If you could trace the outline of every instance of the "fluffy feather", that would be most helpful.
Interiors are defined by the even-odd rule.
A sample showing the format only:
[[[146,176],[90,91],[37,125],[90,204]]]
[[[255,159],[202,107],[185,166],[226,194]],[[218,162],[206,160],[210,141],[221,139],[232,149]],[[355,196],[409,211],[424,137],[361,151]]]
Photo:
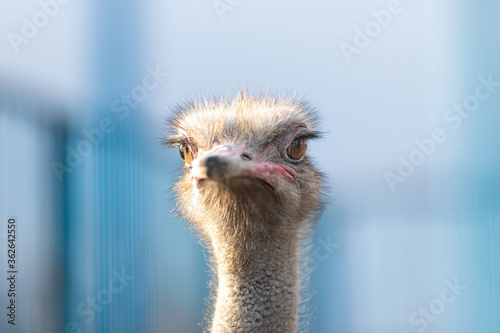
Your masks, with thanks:
[[[214,332],[292,332],[297,330],[299,300],[300,276],[299,268],[301,246],[309,241],[322,200],[322,175],[315,168],[307,156],[296,162],[285,157],[287,145],[295,138],[294,126],[299,126],[301,138],[310,139],[319,137],[317,113],[306,103],[293,96],[254,96],[244,90],[231,99],[217,98],[203,99],[176,107],[169,120],[171,135],[165,140],[170,146],[191,145],[198,159],[216,146],[225,145],[242,145],[266,162],[282,164],[292,168],[298,176],[295,182],[278,179],[274,189],[260,180],[244,178],[230,179],[225,182],[208,181],[199,188],[193,185],[191,177],[191,166],[187,165],[180,179],[175,186],[179,213],[191,223],[201,236],[204,244],[211,253],[216,288],[214,309],[209,329]]]

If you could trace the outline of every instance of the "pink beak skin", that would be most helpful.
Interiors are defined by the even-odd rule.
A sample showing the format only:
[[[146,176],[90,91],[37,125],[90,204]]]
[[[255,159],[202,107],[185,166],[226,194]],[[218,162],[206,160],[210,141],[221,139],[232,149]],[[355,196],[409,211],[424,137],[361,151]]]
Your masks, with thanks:
[[[204,153],[192,162],[191,179],[195,187],[199,188],[201,182],[209,179],[224,183],[228,183],[230,179],[239,178],[252,178],[259,179],[265,182],[275,190],[279,179],[284,179],[294,183],[297,179],[297,173],[291,167],[284,165],[261,160],[257,155],[250,152],[245,146],[223,145],[215,148],[208,152]]]

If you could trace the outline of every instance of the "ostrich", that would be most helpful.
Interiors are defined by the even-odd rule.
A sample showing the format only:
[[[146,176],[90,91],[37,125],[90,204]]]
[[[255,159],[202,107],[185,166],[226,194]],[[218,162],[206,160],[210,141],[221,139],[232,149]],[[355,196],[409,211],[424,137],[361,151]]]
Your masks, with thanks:
[[[322,177],[306,155],[307,141],[318,137],[316,113],[305,103],[292,96],[254,96],[244,90],[231,99],[205,99],[177,107],[169,120],[171,136],[165,139],[168,145],[179,148],[181,157],[185,164],[185,171],[174,187],[180,216],[191,222],[210,254],[214,278],[213,302],[207,328],[211,332],[296,332],[299,326],[301,295],[302,262],[304,245],[309,240],[321,205]]]

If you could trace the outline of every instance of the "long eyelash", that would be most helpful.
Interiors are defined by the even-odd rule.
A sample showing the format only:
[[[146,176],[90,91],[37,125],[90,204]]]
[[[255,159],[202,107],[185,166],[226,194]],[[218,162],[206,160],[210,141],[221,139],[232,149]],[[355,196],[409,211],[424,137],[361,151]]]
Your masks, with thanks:
[[[185,141],[184,137],[180,135],[172,135],[174,136],[167,137],[164,139],[164,143],[168,146],[172,147],[176,147],[182,145]]]
[[[299,133],[295,139],[313,140],[321,138],[322,136],[320,132],[307,132],[305,133]]]
[[[165,138],[165,140],[164,141],[167,146],[172,147],[178,147],[182,145],[188,144],[191,142],[185,136],[181,134],[176,134],[178,135],[173,135],[169,137]]]

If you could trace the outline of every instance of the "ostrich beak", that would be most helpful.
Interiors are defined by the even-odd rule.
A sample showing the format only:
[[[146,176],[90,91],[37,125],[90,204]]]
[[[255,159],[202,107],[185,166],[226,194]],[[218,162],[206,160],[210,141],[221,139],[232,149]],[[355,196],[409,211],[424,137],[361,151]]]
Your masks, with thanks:
[[[256,154],[252,152],[245,146],[223,145],[215,148],[203,154],[192,162],[191,179],[195,187],[199,188],[202,181],[211,180],[228,185],[231,180],[238,178],[242,178],[255,179],[263,181],[276,190],[280,178],[281,179],[293,182],[297,180],[297,173],[291,167],[284,165],[270,162],[263,160]]]

